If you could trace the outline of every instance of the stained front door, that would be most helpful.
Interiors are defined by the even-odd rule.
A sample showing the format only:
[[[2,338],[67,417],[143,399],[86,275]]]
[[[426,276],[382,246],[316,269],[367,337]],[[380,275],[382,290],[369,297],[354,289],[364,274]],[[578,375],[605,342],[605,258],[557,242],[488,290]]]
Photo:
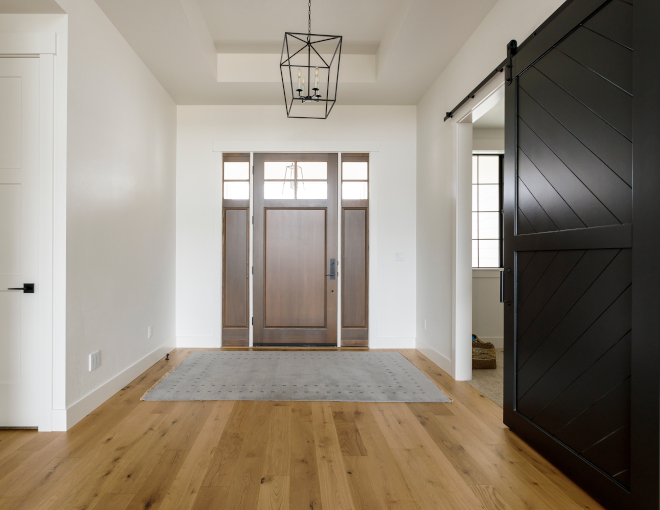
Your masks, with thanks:
[[[38,268],[38,225],[39,59],[33,58],[0,58],[0,427],[36,427],[38,423],[38,309],[37,294],[39,286],[36,280]]]
[[[337,308],[338,240],[337,154],[254,154],[254,345],[337,345]]]

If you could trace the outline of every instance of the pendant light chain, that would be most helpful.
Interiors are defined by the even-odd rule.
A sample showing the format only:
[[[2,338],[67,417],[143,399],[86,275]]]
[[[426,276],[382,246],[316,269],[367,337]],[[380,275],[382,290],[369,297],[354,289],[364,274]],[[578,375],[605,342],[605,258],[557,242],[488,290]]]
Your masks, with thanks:
[[[311,0],[308,0],[308,34],[311,35]]]

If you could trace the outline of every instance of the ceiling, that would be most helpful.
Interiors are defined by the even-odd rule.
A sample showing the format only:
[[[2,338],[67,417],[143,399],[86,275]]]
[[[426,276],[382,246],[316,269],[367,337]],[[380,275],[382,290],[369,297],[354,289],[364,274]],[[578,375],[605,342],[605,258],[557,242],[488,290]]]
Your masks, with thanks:
[[[488,111],[473,123],[473,127],[479,129],[492,129],[499,128],[501,129],[505,127],[505,104],[504,100],[501,100]]]
[[[55,0],[0,0],[0,13],[5,14],[60,14],[64,12]]]
[[[283,100],[279,64],[284,31],[306,32],[308,3],[301,0],[95,0],[143,61],[178,104],[281,104]],[[416,104],[498,0],[312,0],[312,33],[343,35],[338,102],[342,104]]]
[[[244,0],[237,2],[210,0],[197,0],[218,51],[241,53],[247,52],[280,53],[282,48],[283,31],[307,32],[308,12],[305,0]],[[397,8],[406,2],[399,0],[341,0],[325,1],[313,0],[312,5],[312,33],[342,35],[345,42],[343,51],[349,53],[362,53],[375,54],[388,27],[397,13]]]

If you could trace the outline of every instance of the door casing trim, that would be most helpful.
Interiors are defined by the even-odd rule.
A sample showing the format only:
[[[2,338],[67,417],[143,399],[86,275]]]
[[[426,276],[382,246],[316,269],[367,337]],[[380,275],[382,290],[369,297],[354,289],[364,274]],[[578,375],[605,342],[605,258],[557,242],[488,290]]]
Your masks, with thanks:
[[[498,73],[475,94],[474,98],[459,109],[451,119],[452,141],[452,174],[453,190],[456,201],[454,211],[452,242],[452,321],[451,347],[450,374],[456,380],[470,380],[472,376],[471,342],[472,324],[472,286],[471,229],[472,214],[471,201],[471,163],[473,151],[472,132],[473,115],[479,117],[504,98],[504,73]]]

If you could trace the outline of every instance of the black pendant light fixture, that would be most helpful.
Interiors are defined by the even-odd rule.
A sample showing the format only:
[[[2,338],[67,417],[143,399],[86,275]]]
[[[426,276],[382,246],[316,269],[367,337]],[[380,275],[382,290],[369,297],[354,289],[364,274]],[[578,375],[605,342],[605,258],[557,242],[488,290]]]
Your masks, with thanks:
[[[311,0],[308,0],[308,33],[285,32],[280,66],[287,117],[292,118],[303,118],[326,119],[330,113],[336,101],[340,59],[342,42],[342,36],[311,34]]]

